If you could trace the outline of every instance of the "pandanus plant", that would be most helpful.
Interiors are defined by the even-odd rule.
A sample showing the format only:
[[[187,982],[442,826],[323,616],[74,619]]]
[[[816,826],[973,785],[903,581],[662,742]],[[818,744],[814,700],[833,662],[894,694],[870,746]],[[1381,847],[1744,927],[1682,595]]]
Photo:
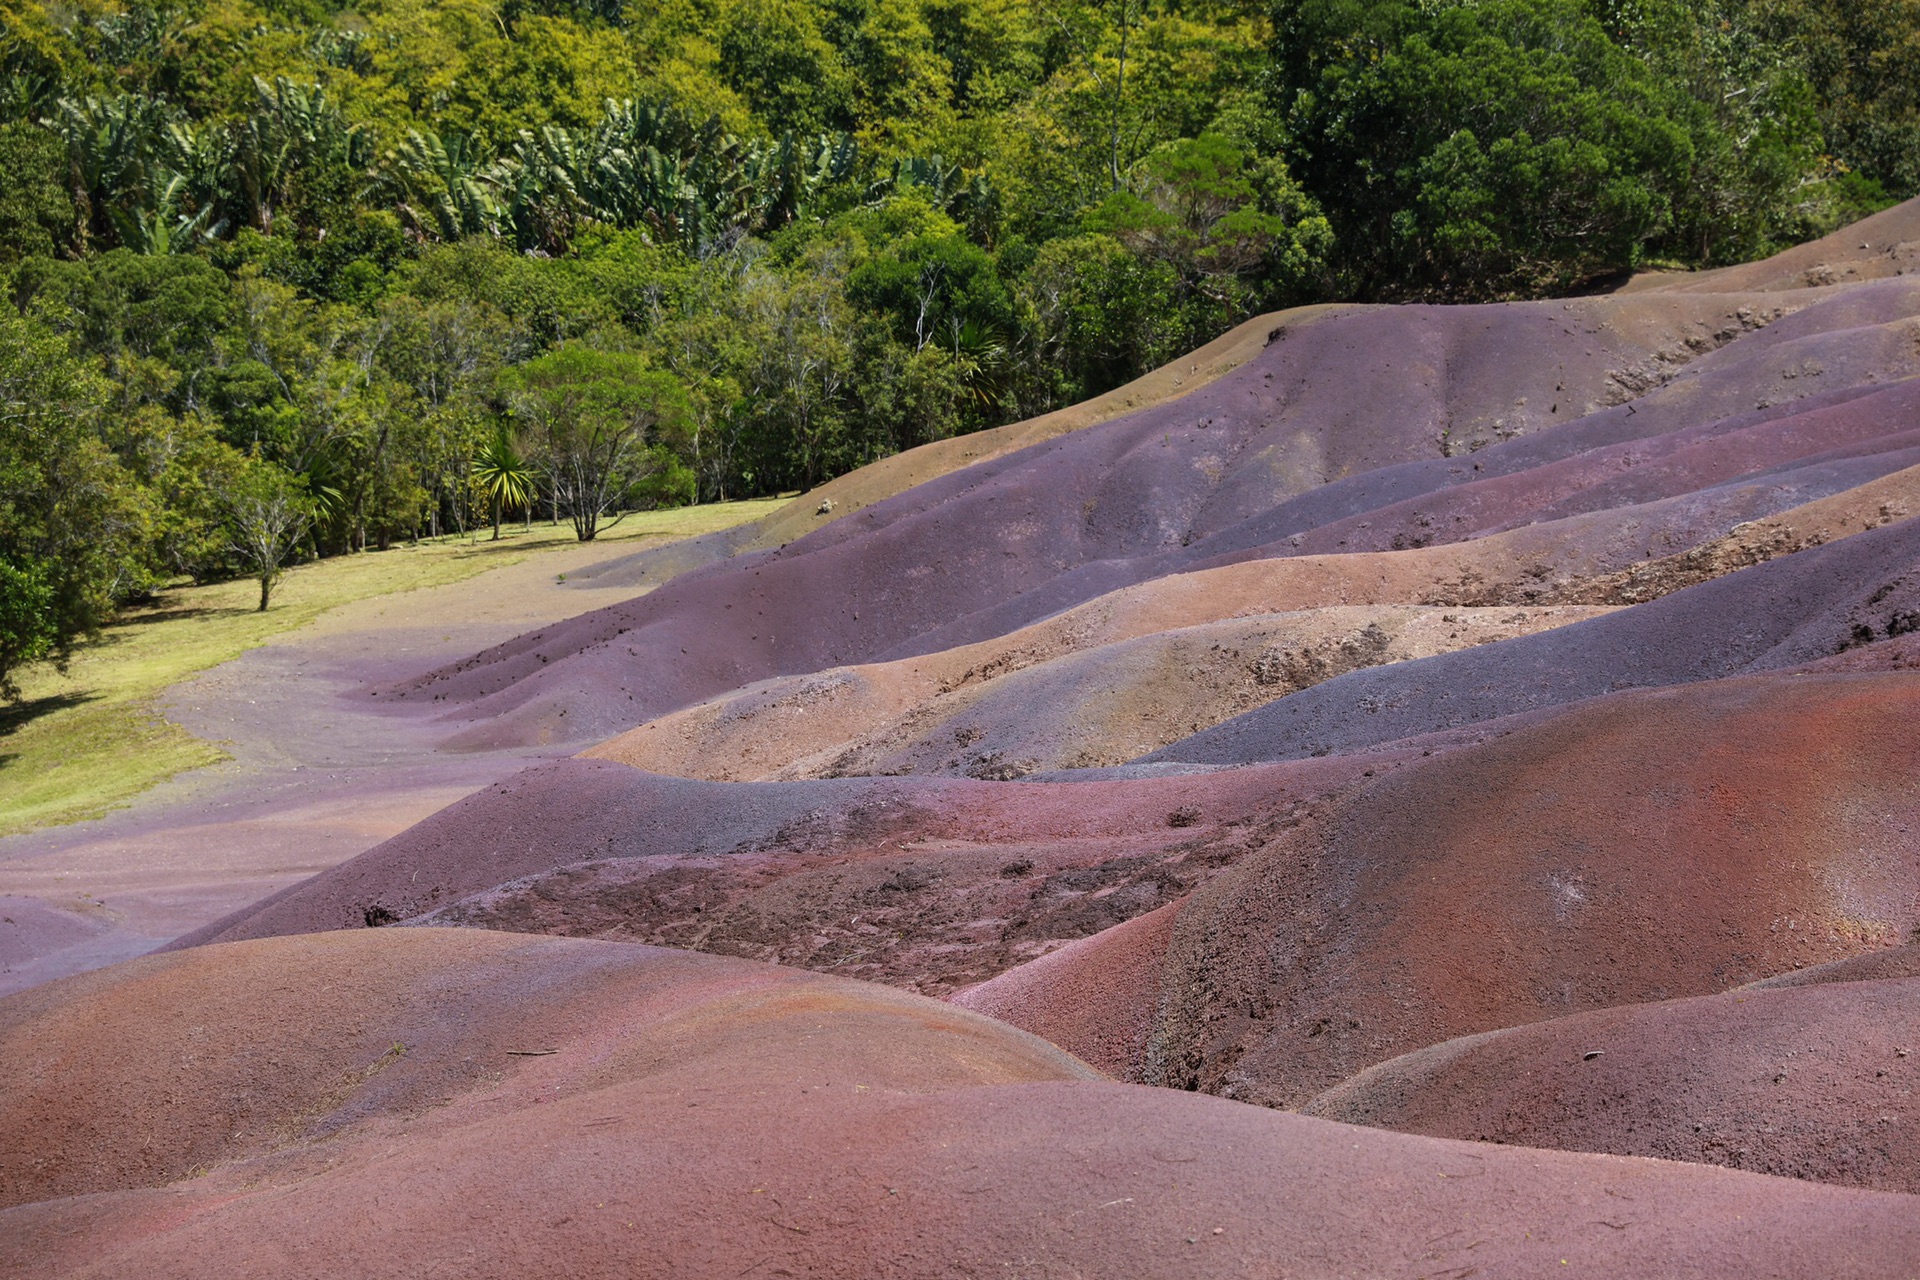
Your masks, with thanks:
[[[492,540],[499,540],[503,510],[517,507],[531,510],[535,473],[509,429],[503,425],[497,427],[489,438],[483,442],[473,461],[471,474],[488,497],[493,528]]]

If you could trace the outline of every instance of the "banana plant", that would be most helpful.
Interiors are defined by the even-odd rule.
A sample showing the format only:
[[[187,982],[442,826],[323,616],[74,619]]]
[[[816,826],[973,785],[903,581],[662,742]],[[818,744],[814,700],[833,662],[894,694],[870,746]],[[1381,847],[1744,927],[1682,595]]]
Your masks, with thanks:
[[[521,248],[550,251],[563,247],[579,223],[592,215],[581,188],[593,161],[590,140],[577,137],[574,132],[557,126],[547,126],[537,131],[521,130],[509,154],[489,170],[488,180],[501,194],[503,217]]]
[[[0,58],[0,121],[35,121],[53,109],[59,95],[60,81],[56,75],[9,68]]]
[[[434,233],[447,242],[472,235],[497,234],[502,210],[489,185],[472,140],[464,135],[442,136],[431,131],[409,130],[403,142],[385,156],[380,175],[399,197],[403,211],[419,224],[423,212]]]
[[[159,170],[182,181],[177,196],[180,214],[195,225],[194,234],[205,241],[223,236],[230,226],[234,196],[233,179],[234,139],[228,129],[215,125],[195,126],[182,120],[169,124],[156,143],[156,164]]]
[[[188,249],[210,237],[209,227],[215,210],[211,204],[196,209],[182,208],[189,196],[189,181],[183,174],[167,174],[154,193],[150,206],[118,207],[112,210],[114,227],[122,245],[142,254],[163,255]]]
[[[828,189],[852,177],[858,157],[856,141],[848,134],[822,134],[810,139],[797,139],[790,133],[757,154],[751,164],[761,196],[758,217],[765,226],[780,226],[804,216]]]
[[[70,187],[77,213],[77,249],[84,251],[90,236],[112,230],[116,214],[148,206],[153,198],[156,172],[153,162],[156,143],[172,119],[172,109],[162,102],[136,93],[109,98],[58,99],[53,114],[42,122],[62,138],[68,150]]]
[[[252,113],[237,127],[234,166],[237,191],[253,224],[265,234],[271,234],[275,213],[292,194],[293,184],[301,172],[338,164],[363,171],[371,157],[372,136],[357,126],[349,126],[319,85],[299,85],[280,75],[271,84],[255,77],[256,104]]]

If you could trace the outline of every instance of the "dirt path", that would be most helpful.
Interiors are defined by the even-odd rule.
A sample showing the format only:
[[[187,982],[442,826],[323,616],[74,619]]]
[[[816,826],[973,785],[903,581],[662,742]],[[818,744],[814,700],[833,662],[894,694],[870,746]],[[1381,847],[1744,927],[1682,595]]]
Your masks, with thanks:
[[[404,678],[480,650],[525,630],[632,596],[636,589],[566,587],[558,577],[620,553],[608,546],[565,545],[453,584],[359,600],[171,689],[162,704],[169,719],[232,753],[228,762],[178,776],[103,819],[0,839],[0,994],[131,957],[367,849],[442,807],[539,756],[565,754],[578,744],[455,754],[434,749],[441,733],[417,720],[363,708],[357,695],[367,680]]]

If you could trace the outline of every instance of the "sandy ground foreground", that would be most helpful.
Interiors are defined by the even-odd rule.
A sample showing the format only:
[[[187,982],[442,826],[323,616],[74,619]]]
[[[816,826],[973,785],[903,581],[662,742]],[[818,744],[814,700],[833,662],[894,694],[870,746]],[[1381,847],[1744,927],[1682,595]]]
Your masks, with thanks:
[[[231,761],[174,778],[103,819],[31,832],[0,842],[0,994],[127,959],[359,853],[533,759],[566,754],[578,744],[456,753],[435,750],[443,733],[425,721],[426,708],[406,707],[376,712],[355,697],[368,679],[400,679],[445,664],[537,626],[634,596],[639,588],[565,586],[557,578],[632,549],[623,545],[563,545],[457,583],[356,601],[169,691],[162,705],[168,718],[230,752]]]

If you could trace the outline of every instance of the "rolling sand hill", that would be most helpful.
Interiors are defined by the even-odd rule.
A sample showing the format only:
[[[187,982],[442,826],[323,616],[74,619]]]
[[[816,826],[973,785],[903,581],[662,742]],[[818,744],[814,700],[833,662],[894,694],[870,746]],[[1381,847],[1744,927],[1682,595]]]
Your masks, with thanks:
[[[1920,1248],[1920,1199],[1668,1162],[1537,1151],[1385,1133],[1180,1093],[1109,1083],[1055,1048],[977,1015],[873,986],[742,962],[637,947],[462,931],[363,932],[196,949],[60,982],[0,1005],[0,1042],[29,1078],[2,1099],[1,1273],[23,1276],[328,1276],[372,1273],[615,1276],[978,1274],[1007,1270],[1141,1277],[1385,1273],[1468,1267],[1482,1274],[1899,1276]]]
[[[565,586],[582,609],[482,650],[478,634],[412,664],[364,662],[317,706],[481,786],[379,844],[175,939],[166,952],[0,998],[0,1051],[16,1073],[0,1115],[0,1273],[25,1275],[1343,1275],[1904,1277],[1920,1266],[1920,371],[1920,201],[1760,264],[1639,280],[1611,296],[1485,307],[1338,307],[1259,318],[1152,377],[1073,410],[888,459],[736,530],[580,567]],[[74,923],[24,904],[20,947],[75,947]]]

